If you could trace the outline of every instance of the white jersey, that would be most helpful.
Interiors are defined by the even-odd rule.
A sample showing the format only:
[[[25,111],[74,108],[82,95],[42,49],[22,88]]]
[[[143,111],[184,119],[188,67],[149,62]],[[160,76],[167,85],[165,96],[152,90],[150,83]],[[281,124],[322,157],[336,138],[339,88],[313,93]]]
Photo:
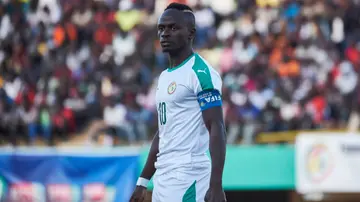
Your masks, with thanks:
[[[209,134],[202,117],[202,110],[215,106],[221,106],[221,95],[222,81],[219,73],[208,64],[202,57],[197,54],[193,54],[181,64],[176,67],[169,69],[163,71],[159,78],[156,94],[156,100],[158,115],[159,137],[159,151],[155,165],[157,172],[166,172],[179,167],[194,166],[193,163],[197,162],[210,161],[206,154],[209,147]]]

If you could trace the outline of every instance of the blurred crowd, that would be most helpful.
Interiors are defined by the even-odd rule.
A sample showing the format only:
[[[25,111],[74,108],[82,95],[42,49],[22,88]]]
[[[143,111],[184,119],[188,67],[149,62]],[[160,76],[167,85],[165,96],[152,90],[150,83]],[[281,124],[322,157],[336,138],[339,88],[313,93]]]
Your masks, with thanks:
[[[197,23],[197,33],[194,49],[207,60],[221,73],[223,80],[224,113],[228,132],[228,143],[236,143],[240,138],[244,144],[252,144],[257,133],[326,128],[342,128],[348,121],[351,113],[358,110],[359,99],[360,35],[360,1],[354,0],[155,0],[2,0],[0,7],[0,139],[16,144],[20,138],[32,145],[38,136],[51,145],[56,138],[66,139],[84,128],[95,119],[102,119],[106,126],[98,132],[120,137],[131,143],[148,140],[156,127],[157,121],[154,96],[154,90],[159,73],[167,67],[168,62],[158,43],[156,25],[159,15],[170,2],[186,3],[193,8]]]

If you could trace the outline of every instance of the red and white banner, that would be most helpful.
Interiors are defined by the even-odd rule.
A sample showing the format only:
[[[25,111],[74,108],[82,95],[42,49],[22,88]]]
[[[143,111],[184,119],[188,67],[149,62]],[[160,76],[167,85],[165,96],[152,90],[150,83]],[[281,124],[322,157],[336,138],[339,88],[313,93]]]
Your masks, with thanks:
[[[296,190],[300,193],[304,194],[309,193],[323,192],[332,193],[360,193],[360,134],[331,133],[323,134],[315,133],[308,133],[300,134],[296,139]]]

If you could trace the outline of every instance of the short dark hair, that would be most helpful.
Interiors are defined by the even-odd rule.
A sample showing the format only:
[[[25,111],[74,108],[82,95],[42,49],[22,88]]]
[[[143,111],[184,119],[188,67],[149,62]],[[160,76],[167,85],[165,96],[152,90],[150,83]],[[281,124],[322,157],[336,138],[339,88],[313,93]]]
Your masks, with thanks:
[[[165,9],[165,11],[171,9],[175,9],[181,11],[189,11],[193,12],[193,11],[188,5],[177,3],[172,3],[168,5]]]

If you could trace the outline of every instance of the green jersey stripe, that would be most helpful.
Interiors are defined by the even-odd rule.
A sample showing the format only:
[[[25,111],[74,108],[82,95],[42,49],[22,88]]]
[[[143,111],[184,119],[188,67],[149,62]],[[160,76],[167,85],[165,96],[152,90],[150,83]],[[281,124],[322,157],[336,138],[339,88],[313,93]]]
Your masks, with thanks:
[[[214,89],[214,85],[213,85],[211,77],[209,68],[205,62],[203,60],[197,53],[195,56],[195,62],[192,68],[196,75],[200,83],[202,91],[203,90],[209,90]]]

